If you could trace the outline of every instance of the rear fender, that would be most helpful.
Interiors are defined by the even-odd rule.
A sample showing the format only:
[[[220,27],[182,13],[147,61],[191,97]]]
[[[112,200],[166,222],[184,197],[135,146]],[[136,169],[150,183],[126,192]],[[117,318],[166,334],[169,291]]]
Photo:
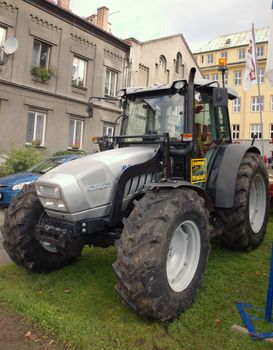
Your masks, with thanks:
[[[257,147],[239,144],[230,144],[221,147],[215,159],[211,168],[206,189],[216,208],[229,208],[233,207],[234,203],[234,197],[237,178],[238,173],[241,162],[246,153],[252,153],[261,154]]]

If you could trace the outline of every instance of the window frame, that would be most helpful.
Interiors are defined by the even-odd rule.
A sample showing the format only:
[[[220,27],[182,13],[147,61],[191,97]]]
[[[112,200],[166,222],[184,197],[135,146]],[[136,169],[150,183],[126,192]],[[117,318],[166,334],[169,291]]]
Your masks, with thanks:
[[[259,84],[263,84],[265,81],[265,68],[263,67],[258,67],[258,80]]]
[[[232,124],[232,140],[239,140],[240,138],[240,124]]]
[[[50,59],[52,47],[51,45],[37,38],[34,38],[33,44],[32,59],[32,63],[31,61],[32,68],[37,67],[39,67],[49,69],[50,63]],[[42,48],[44,45],[47,49],[47,56],[46,63],[45,65],[41,64],[41,60],[42,60],[41,56]],[[34,52],[35,44],[39,44],[38,60],[36,63],[34,57]]]
[[[256,55],[257,59],[259,57],[264,57],[264,45],[257,45],[256,48]]]
[[[214,63],[214,56],[211,52],[211,54],[207,54],[207,64],[211,64]]]
[[[77,55],[73,55],[72,70],[71,81],[71,85],[74,87],[81,88],[85,89],[87,84],[87,74],[88,60],[81,57]],[[79,74],[79,65],[74,65],[75,60],[77,60],[77,62],[81,62],[80,61],[84,63],[83,78],[83,85],[79,84],[80,79]],[[76,68],[76,72],[75,70],[76,78],[77,79],[73,79],[73,70],[75,66]],[[72,81],[75,80],[76,82]]]
[[[242,83],[242,71],[240,70],[236,70],[238,71],[234,71],[234,86],[240,86]]]
[[[2,40],[0,35],[0,46],[4,46],[3,45],[6,40],[7,36],[7,27],[6,27],[2,25],[0,25],[0,34],[2,29],[3,31],[3,32]]]
[[[272,141],[273,137],[273,123],[270,123],[270,129],[269,127],[270,133],[270,138]]]
[[[260,112],[260,107],[259,98],[261,98],[261,110],[263,113],[264,107],[264,96],[251,96],[251,112],[256,113],[256,112]]]
[[[114,132],[115,128],[114,124],[110,123],[103,123],[103,136],[113,137],[114,136]],[[107,130],[111,130],[111,132],[109,135],[108,132],[104,132]]]
[[[105,82],[104,95],[106,96],[115,97],[118,89],[118,73],[117,71],[112,69],[108,67],[106,69]],[[112,76],[114,74],[114,90],[112,93]],[[107,74],[109,74],[109,78],[107,80]],[[108,80],[108,85],[107,83]],[[108,92],[107,90],[108,88]]]
[[[256,139],[257,140],[261,140],[262,138],[262,131],[261,124],[259,123],[254,123],[250,124],[250,139],[253,139],[254,135],[254,131],[256,135],[258,135]],[[257,131],[252,129],[254,128],[253,127],[254,127],[255,130],[257,126],[258,131],[257,129]]]
[[[238,51],[238,57],[237,55],[238,59],[238,60],[242,60],[246,58],[246,49],[244,48],[239,48]]]
[[[214,81],[218,81],[219,79],[219,73],[213,73],[212,76],[212,80]]]
[[[45,145],[45,138],[46,124],[46,120],[48,115],[47,112],[39,110],[31,109],[29,109],[28,112],[27,126],[26,135],[26,144],[33,144],[37,146],[41,146],[44,147]],[[28,129],[29,117],[30,113],[34,114],[34,121],[32,133],[32,139],[31,141],[27,139],[27,133]],[[37,123],[38,115],[43,115],[42,138],[41,140],[37,138]]]
[[[241,111],[241,97],[237,97],[237,98],[233,100],[233,113],[240,113]]]
[[[68,148],[75,148],[82,149],[83,141],[83,136],[84,122],[82,119],[75,117],[70,117],[69,120],[69,125],[68,144]],[[80,134],[80,143],[78,144],[76,141],[77,123],[80,123],[81,127]],[[71,141],[70,139],[70,126],[72,121],[73,123],[73,136]],[[75,145],[79,145],[78,147],[75,147]]]
[[[182,64],[182,54],[179,52],[177,52],[175,66],[175,72],[178,76],[179,75],[181,74]]]

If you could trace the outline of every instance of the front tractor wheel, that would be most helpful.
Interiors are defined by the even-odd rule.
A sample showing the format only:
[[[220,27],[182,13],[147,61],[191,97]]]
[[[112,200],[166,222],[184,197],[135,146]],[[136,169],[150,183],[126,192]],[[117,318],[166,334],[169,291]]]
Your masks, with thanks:
[[[197,290],[201,283],[207,263],[210,248],[208,224],[208,213],[204,206],[204,201],[195,191],[188,189],[179,189],[173,190],[165,189],[160,191],[148,192],[139,202],[135,202],[135,206],[128,219],[124,219],[124,228],[121,238],[117,243],[118,252],[117,259],[113,266],[115,272],[118,278],[116,289],[127,306],[141,316],[162,320],[170,320],[175,318],[192,303],[196,295]]]
[[[5,212],[4,223],[2,227],[3,241],[3,246],[12,260],[18,265],[35,272],[47,272],[58,269],[70,263],[73,258],[81,254],[82,244],[75,245],[73,250],[65,248],[61,249],[46,242],[36,240],[36,225],[45,223],[47,218],[45,211],[38,198],[35,191],[34,184],[31,185],[27,185],[21,193],[13,199],[11,204]]]

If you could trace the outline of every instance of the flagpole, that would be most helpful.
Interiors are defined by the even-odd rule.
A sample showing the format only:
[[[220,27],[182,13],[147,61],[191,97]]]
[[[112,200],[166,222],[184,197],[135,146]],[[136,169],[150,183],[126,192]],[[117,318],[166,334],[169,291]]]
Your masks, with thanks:
[[[263,123],[262,108],[261,99],[260,86],[259,75],[257,58],[256,47],[256,43],[254,27],[254,23],[252,23],[252,32],[254,43],[254,47],[255,63],[255,68],[257,76],[257,82],[259,101],[260,120],[261,130],[261,140],[262,156],[264,156],[264,149],[263,130]]]

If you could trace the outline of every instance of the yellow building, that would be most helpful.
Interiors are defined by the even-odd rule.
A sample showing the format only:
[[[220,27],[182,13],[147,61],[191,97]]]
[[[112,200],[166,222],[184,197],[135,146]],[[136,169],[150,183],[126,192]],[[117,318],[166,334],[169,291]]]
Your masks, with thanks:
[[[224,82],[238,92],[238,99],[229,102],[230,120],[233,142],[247,143],[251,143],[254,134],[258,135],[254,144],[261,149],[261,138],[263,129],[264,151],[267,156],[272,156],[273,146],[271,142],[273,138],[273,87],[265,76],[265,72],[268,42],[268,28],[255,29],[257,61],[258,61],[258,78],[260,83],[261,103],[263,125],[261,128],[260,117],[260,105],[258,95],[258,86],[254,85],[248,91],[244,91],[246,52],[248,46],[250,31],[224,35],[219,37],[204,44],[194,55],[205,79],[222,81],[221,74],[218,70],[218,59],[226,56],[228,69]]]

